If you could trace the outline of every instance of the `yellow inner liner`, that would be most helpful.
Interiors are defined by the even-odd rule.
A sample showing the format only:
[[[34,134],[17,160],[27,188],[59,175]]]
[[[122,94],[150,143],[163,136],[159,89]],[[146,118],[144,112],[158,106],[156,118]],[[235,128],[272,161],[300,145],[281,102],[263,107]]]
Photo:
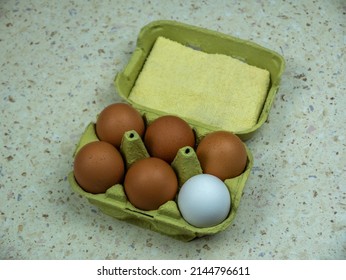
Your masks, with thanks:
[[[266,70],[247,64],[239,60],[223,54],[210,54],[190,48],[176,42],[160,36],[158,37],[128,98],[135,103],[168,113],[230,131],[241,131],[252,128],[256,124],[266,98],[271,74]]]

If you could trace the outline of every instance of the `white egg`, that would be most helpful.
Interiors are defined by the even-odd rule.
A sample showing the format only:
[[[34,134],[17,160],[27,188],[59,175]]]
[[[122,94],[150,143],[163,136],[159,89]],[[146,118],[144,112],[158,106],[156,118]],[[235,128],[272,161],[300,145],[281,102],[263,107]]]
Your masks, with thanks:
[[[192,177],[184,183],[179,192],[178,199],[178,206],[182,216],[188,223],[196,227],[211,227],[219,224],[227,218],[231,207],[231,200],[230,193],[225,183],[215,176],[207,174],[200,174]]]

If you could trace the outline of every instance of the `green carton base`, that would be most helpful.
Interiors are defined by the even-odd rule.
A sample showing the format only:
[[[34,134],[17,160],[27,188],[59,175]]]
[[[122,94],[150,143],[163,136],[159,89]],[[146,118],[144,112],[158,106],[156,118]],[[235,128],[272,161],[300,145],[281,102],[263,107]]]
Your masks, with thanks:
[[[230,179],[225,180],[225,183],[230,192],[232,204],[230,213],[226,219],[221,223],[215,226],[206,228],[198,228],[191,225],[182,218],[177,205],[176,201],[169,201],[161,206],[158,210],[146,211],[138,209],[131,204],[127,199],[123,186],[119,184],[113,186],[104,193],[100,194],[92,194],[85,191],[80,187],[76,181],[72,170],[68,176],[68,180],[73,190],[77,193],[88,199],[90,203],[96,206],[104,213],[117,219],[132,223],[138,226],[152,230],[172,237],[184,241],[190,241],[196,238],[208,235],[213,235],[219,232],[223,231],[229,227],[236,215],[237,210],[239,206],[243,190],[253,164],[253,157],[247,148],[248,158],[248,163],[245,171],[240,176]],[[81,147],[90,142],[94,141],[98,141],[94,128],[94,124],[90,123],[87,127],[80,140],[75,152],[77,152]]]

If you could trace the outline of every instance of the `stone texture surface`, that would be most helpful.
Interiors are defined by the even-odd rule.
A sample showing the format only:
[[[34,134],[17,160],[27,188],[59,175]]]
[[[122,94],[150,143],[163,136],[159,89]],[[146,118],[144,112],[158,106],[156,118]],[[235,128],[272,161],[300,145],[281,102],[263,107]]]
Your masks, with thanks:
[[[0,117],[0,223],[0,259],[346,259],[346,205],[345,109],[346,102],[345,81],[346,6],[344,1],[305,0],[301,1],[155,1],[73,1],[5,0],[0,3]],[[211,29],[252,41],[276,51],[284,56],[287,64],[280,89],[267,122],[247,144],[255,158],[254,168],[247,183],[236,219],[226,231],[214,236],[184,243],[107,216],[71,190],[66,178],[73,165],[72,155],[83,129],[107,105],[120,100],[113,86],[114,75],[127,64],[135,45],[137,35],[141,27],[157,19],[171,19]]]

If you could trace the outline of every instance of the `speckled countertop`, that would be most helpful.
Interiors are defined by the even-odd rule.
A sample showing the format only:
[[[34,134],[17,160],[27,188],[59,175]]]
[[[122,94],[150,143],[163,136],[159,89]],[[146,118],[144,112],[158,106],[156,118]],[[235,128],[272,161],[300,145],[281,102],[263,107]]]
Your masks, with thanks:
[[[345,49],[346,39],[346,1],[214,1],[72,1],[6,0],[0,2],[0,111],[0,150],[0,259],[346,259],[346,142],[345,115],[346,95]],[[114,75],[127,64],[135,45],[137,34],[142,26],[156,19],[171,19],[208,28],[256,42],[283,55],[287,62],[280,89],[267,122],[247,144],[255,158],[253,170],[247,183],[236,219],[227,230],[214,236],[184,243],[142,228],[106,216],[84,198],[74,193],[67,181],[67,175],[72,169],[72,154],[84,128],[105,106],[120,100],[113,86]]]

